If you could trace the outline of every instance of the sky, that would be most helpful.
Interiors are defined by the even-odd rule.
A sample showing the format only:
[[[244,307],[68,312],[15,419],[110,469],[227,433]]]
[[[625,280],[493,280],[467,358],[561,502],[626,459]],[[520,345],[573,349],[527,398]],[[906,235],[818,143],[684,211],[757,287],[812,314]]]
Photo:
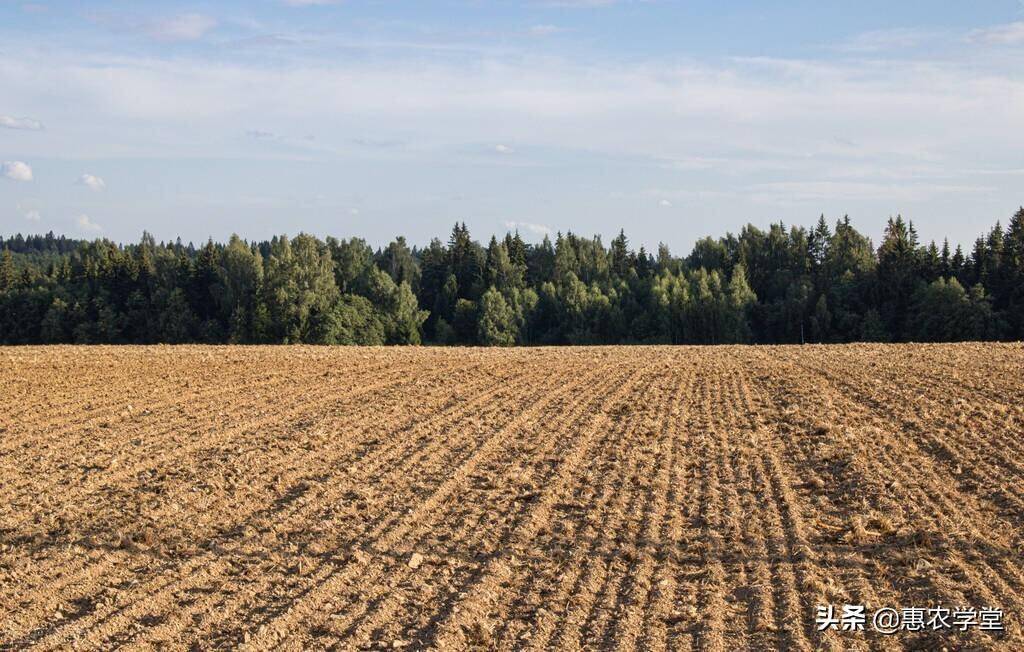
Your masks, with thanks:
[[[361,237],[382,246],[399,234],[420,246],[464,220],[477,240],[516,229],[530,242],[564,230],[609,239],[623,227],[634,246],[665,244],[682,256],[698,238],[776,222],[811,226],[822,213],[832,222],[845,214],[877,243],[887,217],[899,214],[914,221],[922,238],[969,244],[1024,203],[1024,1],[922,2],[611,0],[254,0],[247,2],[0,2],[0,234],[47,232],[136,242],[145,229],[159,240],[224,240],[233,232],[251,240],[296,233]]]

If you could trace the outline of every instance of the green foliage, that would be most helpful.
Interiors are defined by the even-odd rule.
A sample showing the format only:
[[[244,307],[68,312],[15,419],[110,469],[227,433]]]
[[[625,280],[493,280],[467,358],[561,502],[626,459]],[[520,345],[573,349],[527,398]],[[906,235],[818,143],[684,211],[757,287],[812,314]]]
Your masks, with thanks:
[[[191,309],[184,292],[181,288],[176,288],[171,291],[164,309],[160,315],[159,329],[162,341],[173,344],[178,343],[185,343],[192,340],[196,325],[196,318]]]
[[[228,341],[235,343],[249,343],[258,341],[256,318],[258,295],[263,283],[263,258],[236,235],[232,235],[228,245],[222,253],[220,264],[216,271],[217,280],[214,286],[214,297],[218,307],[218,316],[228,327]]]
[[[605,248],[599,236],[581,237],[569,231],[529,246],[516,233],[490,239],[486,248],[472,239],[465,224],[455,224],[447,243],[435,238],[420,251],[399,237],[376,252],[360,238],[320,240],[306,233],[252,244],[233,235],[226,244],[157,243],[148,233],[137,244],[119,245],[106,240],[76,241],[52,235],[0,239],[0,343],[55,342],[109,343],[200,342],[359,344],[548,344],[902,341],[1024,338],[1024,212],[1021,208],[1004,228],[998,224],[975,241],[968,256],[960,246],[920,244],[913,224],[898,216],[889,220],[878,249],[844,217],[831,228],[823,215],[811,230],[774,223],[764,230],[751,225],[725,237],[700,239],[686,258],[674,257],[663,243],[654,255],[632,250],[623,230]]]
[[[452,327],[455,342],[465,344],[471,344],[476,342],[477,304],[467,299],[458,299],[455,307]]]
[[[747,343],[751,338],[752,334],[748,319],[750,310],[757,300],[747,281],[745,266],[738,263],[733,269],[728,288],[726,304],[723,311],[725,327],[724,340],[733,343]]]
[[[404,237],[398,236],[395,241],[391,242],[379,258],[379,263],[382,270],[389,274],[396,284],[407,283],[414,293],[419,289],[421,274],[420,268],[412,252],[407,245]]]
[[[810,341],[819,343],[830,342],[832,316],[828,308],[827,295],[821,294],[816,302],[814,312],[810,319]]]
[[[455,331],[447,321],[440,317],[436,322],[435,327],[435,343],[443,345],[453,345],[457,343],[457,336]]]
[[[325,313],[337,301],[338,291],[335,281],[333,260],[327,247],[310,235],[301,234],[292,240],[282,235],[272,242],[265,280],[264,295],[273,328],[273,339],[285,343],[316,342],[312,315]]]
[[[326,242],[334,264],[335,283],[341,293],[354,293],[365,289],[366,278],[369,270],[373,264],[373,250],[361,239],[355,238],[345,241],[329,237]]]
[[[9,249],[4,248],[0,255],[0,293],[15,289],[16,274],[13,257],[13,255]]]
[[[337,345],[365,345],[378,346],[386,343],[385,326],[380,314],[368,299],[355,295],[342,295],[335,303],[326,310],[315,314],[311,341],[318,344]]]
[[[866,313],[860,325],[859,339],[866,342],[886,342],[890,341],[890,337],[889,333],[886,329],[879,312],[875,309],[871,307]]]
[[[368,297],[379,309],[383,325],[386,344],[421,344],[420,328],[430,313],[419,309],[417,298],[413,293],[408,282],[404,281],[397,285],[388,274],[374,268],[370,272],[368,280]]]
[[[908,330],[913,340],[929,342],[941,342],[990,339],[998,337],[1001,325],[993,317],[992,306],[981,285],[975,285],[969,294],[955,278],[948,279],[940,278],[931,283],[920,287],[914,297],[910,323]]]
[[[491,286],[483,295],[480,302],[480,313],[478,323],[478,340],[480,344],[487,346],[510,346],[515,344],[517,330],[515,311],[509,306],[504,297],[495,287]]]
[[[70,320],[68,314],[68,304],[60,298],[55,298],[43,318],[40,327],[40,338],[43,343],[52,344],[67,342],[70,337],[68,326]]]

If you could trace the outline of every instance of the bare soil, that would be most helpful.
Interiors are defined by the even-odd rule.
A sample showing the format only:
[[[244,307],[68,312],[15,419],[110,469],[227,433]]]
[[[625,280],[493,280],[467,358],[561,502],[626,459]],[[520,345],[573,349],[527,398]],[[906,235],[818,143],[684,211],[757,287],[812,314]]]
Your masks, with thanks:
[[[771,347],[636,347],[491,350],[285,347],[40,347],[0,349],[0,648],[343,649],[889,649],[924,647],[1024,649],[1024,345],[775,346]],[[850,603],[876,607],[994,607],[1004,609],[1006,633],[816,631],[815,607]]]

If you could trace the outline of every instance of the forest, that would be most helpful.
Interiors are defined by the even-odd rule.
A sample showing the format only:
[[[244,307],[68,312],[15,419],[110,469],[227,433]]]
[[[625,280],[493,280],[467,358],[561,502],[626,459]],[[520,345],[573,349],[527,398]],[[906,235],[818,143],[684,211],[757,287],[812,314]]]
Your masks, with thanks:
[[[633,249],[623,231],[605,247],[600,238],[564,233],[532,245],[513,232],[484,244],[473,240],[464,223],[455,225],[446,243],[435,237],[425,248],[410,247],[403,236],[376,250],[359,238],[322,240],[305,233],[252,243],[233,235],[227,243],[157,243],[148,232],[135,244],[70,239],[52,234],[0,238],[0,343],[258,343],[478,345],[800,343],[1001,340],[1024,340],[1024,207],[1004,227],[998,222],[965,253],[961,246],[920,242],[912,221],[889,217],[878,248],[844,217],[832,225],[822,216],[812,228],[772,224],[766,231],[749,224],[738,233],[700,239],[687,256],[674,256],[665,244],[655,252]]]

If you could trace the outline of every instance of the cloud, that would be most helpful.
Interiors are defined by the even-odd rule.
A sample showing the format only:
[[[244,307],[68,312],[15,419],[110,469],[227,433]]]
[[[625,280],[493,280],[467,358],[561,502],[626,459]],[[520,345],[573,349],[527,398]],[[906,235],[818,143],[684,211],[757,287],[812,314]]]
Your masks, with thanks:
[[[393,149],[403,147],[406,143],[399,140],[367,138],[359,137],[350,139],[349,142],[360,147],[375,149]]]
[[[26,163],[19,161],[5,161],[0,168],[4,176],[14,181],[29,182],[33,180],[33,175],[32,168]]]
[[[198,40],[217,25],[217,21],[211,17],[195,13],[188,13],[157,20],[151,23],[147,31],[157,39],[171,41],[183,41]]]
[[[28,130],[37,131],[45,129],[43,124],[37,120],[25,117],[15,117],[4,115],[0,115],[0,127],[18,130]]]
[[[1011,23],[975,30],[968,35],[968,39],[973,42],[1003,45],[1024,44],[1024,20]]]
[[[982,196],[993,191],[992,187],[944,183],[926,182],[909,183],[905,182],[894,183],[847,181],[793,181],[755,184],[749,188],[750,198],[759,203],[785,206],[807,203],[815,205],[831,201],[861,201],[868,200],[888,202],[914,202],[926,200],[938,196]]]
[[[930,29],[908,28],[895,28],[864,32],[839,45],[837,49],[841,51],[860,53],[876,52],[917,47],[929,41],[948,35],[946,32]]]
[[[85,232],[99,232],[103,230],[101,226],[91,220],[89,216],[85,214],[80,214],[76,220],[78,227]]]
[[[39,222],[42,218],[41,213],[38,209],[38,203],[34,200],[26,200],[26,201],[16,203],[16,210],[27,220],[33,222]]]
[[[229,41],[226,45],[233,48],[242,49],[274,48],[299,45],[303,42],[294,37],[282,34],[262,34]]]
[[[539,25],[534,25],[529,28],[528,32],[531,36],[535,36],[539,37],[548,36],[565,31],[563,28],[550,24],[537,24]]]
[[[218,25],[218,20],[206,15],[197,13],[187,13],[151,19],[135,16],[97,11],[88,13],[87,17],[93,22],[117,33],[140,34],[161,41],[171,42],[182,41],[194,41],[200,39]]]
[[[703,188],[698,190],[683,188],[665,188],[649,188],[642,191],[641,196],[646,200],[651,197],[658,198],[657,202],[659,206],[669,208],[681,203],[706,203],[712,200],[720,199],[731,196],[732,192]],[[623,197],[628,196],[623,193]]]
[[[512,147],[502,144],[498,144],[494,146],[494,151],[500,154],[509,154],[514,153],[514,149]]]
[[[927,163],[926,180],[936,185],[918,187],[908,202],[952,196],[943,186],[971,186],[962,169],[1019,169],[1019,140],[1006,135],[1024,133],[1024,83],[1016,61],[1006,56],[966,60],[892,55],[849,59],[831,52],[824,58],[609,59],[523,53],[516,56],[388,52],[387,56],[318,58],[315,53],[289,60],[288,67],[260,58],[209,58],[187,53],[159,57],[28,49],[34,55],[0,62],[0,87],[19,100],[18,111],[41,116],[73,132],[59,146],[43,140],[17,155],[25,158],[131,156],[177,160],[251,155],[254,140],[278,133],[260,152],[261,158],[353,164],[372,158],[381,165],[421,165],[428,161],[456,164],[488,156],[503,163],[547,167],[553,179],[565,170],[572,180],[553,192],[570,209],[586,210],[582,179],[599,184],[595,166],[628,164],[644,182],[622,179],[624,192],[647,184],[670,189],[679,184],[782,201],[788,196],[809,202],[848,201],[848,211],[863,208],[856,202],[900,199],[893,173]],[[559,219],[543,209],[534,213],[529,197],[504,209],[545,223]],[[749,189],[758,182],[867,182],[870,186],[780,186]],[[292,146],[281,135],[300,129],[317,134],[317,148]],[[665,193],[646,196],[643,204],[655,209],[662,198],[688,208],[699,199]],[[1011,195],[1010,183],[993,177],[1000,202]],[[856,167],[865,173],[835,177],[834,171]],[[372,147],[370,143],[400,140],[402,147]],[[75,124],[70,107],[86,118]],[[117,143],[103,136],[118,128]]]
[[[88,173],[84,173],[79,177],[78,182],[79,185],[83,185],[95,191],[102,191],[105,187],[105,183],[103,179],[97,176]]]
[[[553,231],[550,227],[540,224],[521,221],[506,221],[504,224],[506,228],[516,230],[525,230],[537,235],[548,235]]]
[[[271,139],[276,136],[272,132],[260,130],[250,129],[245,132],[245,135],[250,138],[257,139]]]

